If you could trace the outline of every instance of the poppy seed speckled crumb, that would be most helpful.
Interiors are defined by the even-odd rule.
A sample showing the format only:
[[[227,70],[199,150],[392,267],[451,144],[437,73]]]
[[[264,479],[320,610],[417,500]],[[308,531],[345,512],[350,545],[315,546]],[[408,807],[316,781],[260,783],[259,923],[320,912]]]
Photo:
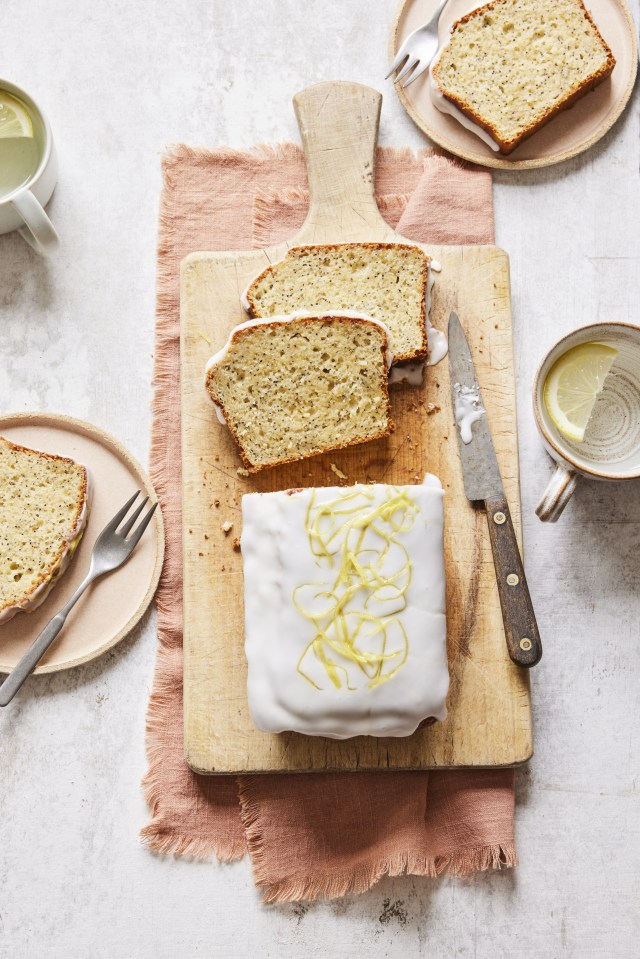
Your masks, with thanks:
[[[84,530],[88,509],[88,480],[86,468],[70,459],[25,448],[0,437],[0,622],[6,622],[19,610],[33,608],[46,596],[47,588],[56,582],[76,548]]]
[[[340,309],[359,311],[384,323],[389,329],[394,362],[425,359],[428,352],[426,329],[426,296],[430,258],[419,247],[407,244],[353,243],[292,247],[285,258],[269,267],[254,280],[247,290],[246,299],[250,315],[255,318],[287,314],[300,310],[323,312]]]
[[[609,76],[615,65],[615,59],[581,0],[494,0],[468,14],[453,25],[451,37],[432,69],[434,83],[444,97],[490,135],[504,155],[508,154],[562,110],[567,108]]]
[[[329,315],[280,317],[251,326],[235,328],[225,351],[210,361],[204,383],[211,398],[219,407],[239,447],[244,464],[250,472],[389,435],[393,428],[388,391],[388,341],[384,326],[360,315]]]

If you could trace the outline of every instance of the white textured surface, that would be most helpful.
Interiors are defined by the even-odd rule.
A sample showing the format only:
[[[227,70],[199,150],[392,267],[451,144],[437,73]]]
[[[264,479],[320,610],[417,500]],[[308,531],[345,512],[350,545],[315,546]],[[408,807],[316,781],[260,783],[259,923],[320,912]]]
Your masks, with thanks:
[[[640,937],[639,727],[640,483],[617,487],[584,484],[557,526],[543,526],[532,512],[551,471],[533,424],[529,392],[536,364],[557,336],[588,320],[638,320],[640,192],[638,188],[638,91],[623,119],[593,151],[562,166],[513,176],[499,172],[495,189],[498,241],[511,255],[527,568],[546,653],[533,675],[536,756],[518,775],[517,835],[521,866],[513,872],[480,876],[475,882],[387,879],[367,895],[327,904],[262,908],[246,861],[232,866],[159,860],[141,848],[136,835],[148,818],[138,784],[144,769],[143,729],[156,643],[152,620],[106,657],[71,674],[35,678],[0,718],[0,850],[0,956],[21,959],[188,959],[198,956],[305,957],[424,957],[636,959]],[[76,0],[4,0],[2,7],[2,74],[30,89],[49,113],[57,137],[62,177],[50,208],[64,244],[50,262],[38,259],[17,235],[0,238],[0,410],[47,409],[84,417],[115,433],[143,462],[147,462],[153,341],[155,236],[162,147],[169,142],[242,145],[297,137],[290,96],[308,83],[342,77],[385,89],[381,142],[419,146],[425,143],[382,80],[393,0],[245,0],[244,4],[217,0],[116,0],[103,6]]]

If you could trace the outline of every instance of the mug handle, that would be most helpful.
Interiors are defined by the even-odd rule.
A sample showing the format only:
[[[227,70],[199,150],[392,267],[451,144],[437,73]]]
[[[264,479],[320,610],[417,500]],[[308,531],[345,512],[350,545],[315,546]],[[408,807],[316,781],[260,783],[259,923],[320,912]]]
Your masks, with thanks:
[[[556,522],[573,494],[577,484],[579,474],[558,464],[546,489],[535,511],[540,520],[547,522]]]
[[[19,228],[18,232],[35,251],[41,255],[46,255],[59,245],[59,237],[51,221],[39,201],[29,189],[25,188],[18,193],[9,201],[17,211],[26,225]]]

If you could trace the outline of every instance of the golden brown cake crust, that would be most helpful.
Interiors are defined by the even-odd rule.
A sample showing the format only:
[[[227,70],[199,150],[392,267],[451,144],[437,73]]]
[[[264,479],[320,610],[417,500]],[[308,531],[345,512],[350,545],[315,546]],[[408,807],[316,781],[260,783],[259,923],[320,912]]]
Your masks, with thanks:
[[[530,125],[519,135],[509,140],[503,139],[496,127],[473,110],[469,103],[439,87],[443,95],[454,104],[466,116],[490,135],[498,145],[502,155],[510,155],[523,141],[531,136],[558,114],[574,105],[575,102],[594,89],[610,76],[616,64],[612,51],[602,36],[590,13],[585,6],[582,0],[576,0],[582,9],[585,17],[591,24],[607,55],[607,60],[605,65],[568,93],[563,100],[547,110],[540,118]],[[489,3],[472,11],[454,23],[451,29],[451,37],[458,28],[479,15],[484,14],[502,5],[506,0],[493,0]],[[438,63],[433,67],[433,76],[437,85]]]
[[[70,458],[35,450],[12,442],[4,437],[0,436],[0,442],[10,449],[17,452],[35,456],[39,459],[45,459],[64,463],[82,473],[82,484],[81,491],[73,518],[73,529],[77,528],[84,507],[87,499],[88,485],[88,480],[86,468]],[[63,542],[50,564],[42,573],[24,596],[20,599],[19,603],[10,600],[0,605],[0,613],[8,607],[18,605],[27,602],[40,586],[50,580],[61,562],[64,554],[68,548],[68,542]]]
[[[405,243],[359,242],[357,243],[315,244],[300,245],[291,247],[287,253],[285,258],[294,258],[298,253],[332,251],[357,247],[370,250],[394,249],[402,247],[418,251],[425,260],[425,266],[422,272],[421,298],[421,346],[411,353],[399,354],[394,353],[393,362],[426,360],[428,356],[428,342],[426,328],[426,301],[428,277],[428,268],[432,258],[415,244]],[[253,318],[261,318],[257,303],[252,293],[253,289],[268,276],[274,273],[279,263],[273,263],[256,276],[247,290],[246,297],[249,307],[249,315]]]
[[[215,368],[208,370],[205,381],[205,387],[220,410],[239,450],[243,462],[249,473],[256,473],[263,470],[310,458],[310,457],[380,439],[390,435],[396,429],[392,417],[388,385],[387,364],[388,340],[385,332],[379,325],[361,318],[351,317],[349,322],[366,326],[374,325],[383,336],[381,346],[382,368],[381,385],[386,401],[386,415],[388,426],[386,430],[381,430],[346,443],[339,443],[319,448],[315,448],[303,454],[284,458],[265,464],[256,465],[251,462],[237,432],[232,425],[222,402],[216,392],[212,381]],[[290,320],[291,324],[310,322],[327,322],[342,321],[345,317],[328,313],[319,318],[307,317],[296,317]],[[250,334],[255,327],[244,328],[233,332],[232,340],[236,341]],[[271,322],[260,323],[260,329],[266,329],[280,325],[277,321]]]

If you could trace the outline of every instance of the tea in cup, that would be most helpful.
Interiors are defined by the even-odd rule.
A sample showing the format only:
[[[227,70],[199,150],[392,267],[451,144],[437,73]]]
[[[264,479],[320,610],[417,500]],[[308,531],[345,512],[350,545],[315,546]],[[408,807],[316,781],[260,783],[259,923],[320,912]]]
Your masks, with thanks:
[[[51,130],[48,122],[31,97],[15,85],[0,79],[0,235],[16,229],[39,254],[47,253],[59,243],[58,235],[44,209],[54,190],[57,177],[57,166]]]
[[[546,448],[557,464],[555,472],[535,512],[541,520],[556,522],[573,493],[580,476],[607,481],[621,481],[640,477],[640,327],[622,322],[606,322],[586,326],[572,332],[558,342],[544,358],[535,377],[533,399],[536,422]]]

